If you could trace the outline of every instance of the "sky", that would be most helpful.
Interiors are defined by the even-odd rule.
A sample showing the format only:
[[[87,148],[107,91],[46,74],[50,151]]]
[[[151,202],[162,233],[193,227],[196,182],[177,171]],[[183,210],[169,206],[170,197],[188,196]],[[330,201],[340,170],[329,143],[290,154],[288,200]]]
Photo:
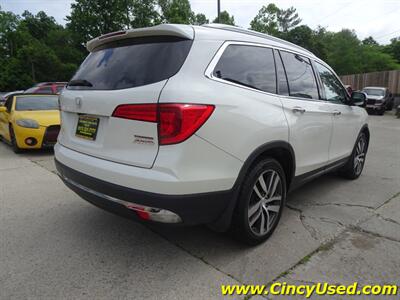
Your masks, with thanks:
[[[354,29],[359,38],[362,39],[369,36],[373,36],[380,44],[385,44],[389,43],[391,38],[400,36],[400,0],[319,0],[275,0],[271,1],[265,0],[221,0],[221,10],[225,10],[234,15],[236,24],[244,28],[248,28],[251,21],[256,15],[261,7],[270,3],[274,3],[280,8],[287,8],[292,6],[296,8],[299,15],[302,20],[302,24],[308,25],[313,29],[320,25],[331,31],[339,31],[344,28]],[[70,12],[70,6],[75,0],[0,0],[0,5],[3,10],[10,11],[20,15],[25,9],[35,13],[41,10],[52,16],[61,24],[65,24],[65,18]],[[190,0],[192,10],[196,13],[203,13],[211,20],[215,19],[217,7],[217,0]]]

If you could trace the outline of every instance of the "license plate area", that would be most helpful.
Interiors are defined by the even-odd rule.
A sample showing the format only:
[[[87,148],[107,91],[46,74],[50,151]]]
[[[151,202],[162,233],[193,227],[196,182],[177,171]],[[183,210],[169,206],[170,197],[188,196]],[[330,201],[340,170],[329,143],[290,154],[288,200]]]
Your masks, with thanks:
[[[99,125],[99,118],[87,115],[79,115],[75,134],[77,137],[92,141],[96,140],[97,133]]]

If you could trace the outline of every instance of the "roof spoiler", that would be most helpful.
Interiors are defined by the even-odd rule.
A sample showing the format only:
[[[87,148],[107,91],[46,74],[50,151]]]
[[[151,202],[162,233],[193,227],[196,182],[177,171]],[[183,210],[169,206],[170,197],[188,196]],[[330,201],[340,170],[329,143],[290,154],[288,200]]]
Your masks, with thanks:
[[[87,50],[91,52],[100,45],[114,41],[129,38],[149,36],[174,36],[192,40],[194,37],[194,31],[192,26],[186,25],[162,24],[156,26],[136,29],[132,29],[124,31],[120,31],[108,33],[101,36],[93,39],[89,41],[86,45]]]

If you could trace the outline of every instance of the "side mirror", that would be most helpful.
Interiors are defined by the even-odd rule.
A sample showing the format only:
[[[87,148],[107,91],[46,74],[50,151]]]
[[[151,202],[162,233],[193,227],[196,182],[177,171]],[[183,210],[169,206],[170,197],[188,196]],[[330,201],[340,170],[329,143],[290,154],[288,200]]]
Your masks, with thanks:
[[[2,112],[6,112],[7,110],[8,109],[4,106],[0,106],[0,114]]]
[[[363,92],[359,92],[353,91],[355,92],[352,92],[350,100],[350,105],[360,106],[364,106],[366,102],[367,97],[365,93]]]

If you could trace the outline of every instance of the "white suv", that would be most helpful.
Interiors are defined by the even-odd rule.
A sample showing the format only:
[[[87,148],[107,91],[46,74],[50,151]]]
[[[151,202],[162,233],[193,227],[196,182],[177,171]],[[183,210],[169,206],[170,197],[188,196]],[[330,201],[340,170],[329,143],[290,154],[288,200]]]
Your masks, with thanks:
[[[244,241],[255,245],[267,239],[278,224],[288,191],[321,174],[335,170],[352,179],[359,177],[363,168],[369,140],[366,111],[358,106],[365,104],[365,94],[356,92],[350,97],[338,78],[329,66],[307,50],[282,40],[266,35],[225,25],[190,26],[186,25],[161,25],[153,27],[110,33],[88,42],[87,47],[90,53],[61,95],[62,127],[55,150],[56,165],[61,178],[68,186],[83,198],[97,206],[129,217],[165,223],[207,224],[221,232],[230,228]]]

